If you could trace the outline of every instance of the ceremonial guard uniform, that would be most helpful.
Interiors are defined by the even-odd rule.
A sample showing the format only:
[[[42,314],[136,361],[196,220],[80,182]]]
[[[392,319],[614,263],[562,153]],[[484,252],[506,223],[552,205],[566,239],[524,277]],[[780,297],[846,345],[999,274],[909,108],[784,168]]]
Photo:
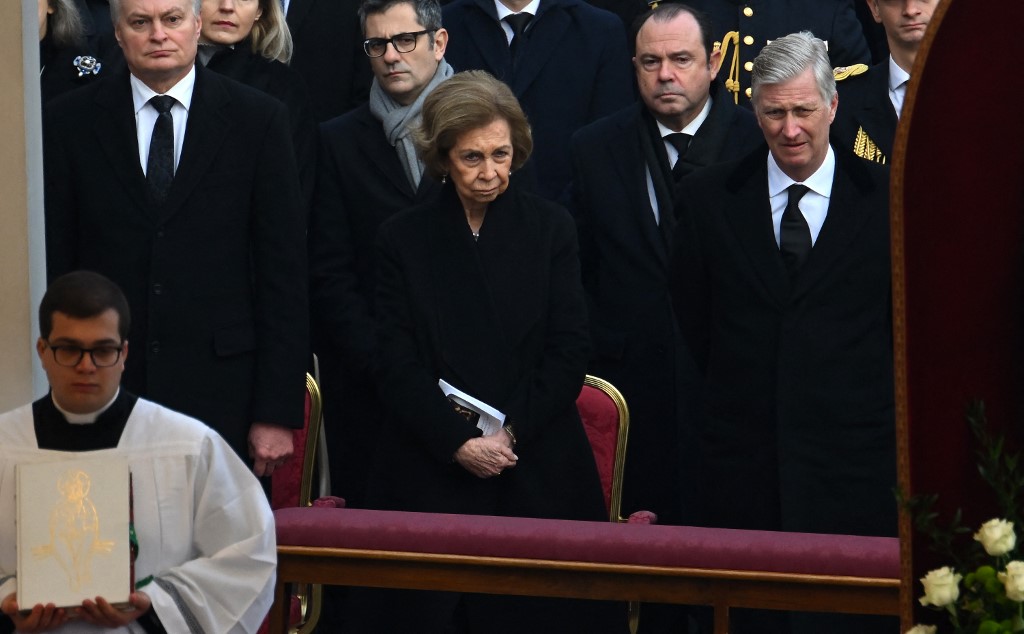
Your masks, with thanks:
[[[870,62],[870,54],[863,30],[851,3],[844,0],[707,0],[689,0],[689,5],[708,14],[712,18],[714,40],[723,52],[722,73],[727,80],[726,85],[740,104],[750,107],[750,74],[753,67],[753,60],[765,45],[772,40],[797,31],[809,31],[826,42],[833,67]]]

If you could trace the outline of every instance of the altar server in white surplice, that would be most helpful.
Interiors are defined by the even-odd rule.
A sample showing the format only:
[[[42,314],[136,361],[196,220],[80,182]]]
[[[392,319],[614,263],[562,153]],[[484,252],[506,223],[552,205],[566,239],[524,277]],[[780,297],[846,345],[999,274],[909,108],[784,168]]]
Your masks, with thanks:
[[[41,334],[36,347],[52,390],[45,398],[0,416],[0,632],[13,626],[19,631],[171,633],[200,632],[217,633],[256,632],[272,602],[276,567],[276,549],[273,517],[259,482],[221,437],[203,423],[126,392],[118,387],[128,355],[129,311],[124,295],[116,285],[96,273],[74,272],[56,279],[43,297],[39,318]],[[135,568],[136,587],[128,612],[113,608],[103,597],[83,601],[76,618],[71,611],[50,605],[18,606],[16,593],[15,468],[16,464],[82,458],[81,452],[89,452],[89,458],[120,457],[128,461],[132,475],[134,524],[139,543]]]

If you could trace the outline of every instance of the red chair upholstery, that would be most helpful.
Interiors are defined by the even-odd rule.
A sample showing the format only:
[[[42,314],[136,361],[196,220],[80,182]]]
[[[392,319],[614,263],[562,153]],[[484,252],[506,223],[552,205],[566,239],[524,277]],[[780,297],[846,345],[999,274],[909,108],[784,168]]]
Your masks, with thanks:
[[[319,387],[315,379],[307,372],[306,379],[305,416],[303,428],[294,430],[293,439],[295,450],[293,457],[275,470],[272,479],[271,505],[273,509],[310,505],[312,480],[315,469],[316,450],[322,423],[322,401]]]
[[[896,538],[788,533],[677,526],[637,526],[633,524],[353,509],[287,508],[275,512],[280,567],[273,622],[283,630],[287,605],[283,585],[298,580],[346,585],[584,598],[656,600],[661,602],[715,606],[715,634],[728,632],[728,608],[739,607],[894,615],[899,609],[900,544]]]
[[[631,513],[627,520],[621,517],[621,499],[625,458],[628,443],[629,417],[628,407],[622,394],[609,382],[588,374],[576,404],[593,452],[603,490],[610,522],[627,522],[631,524],[655,524],[658,516],[653,512],[641,510]],[[634,634],[638,631],[640,605],[636,602],[629,602],[629,630]]]
[[[321,393],[315,378],[307,372],[304,423],[303,428],[294,430],[293,440],[295,451],[292,458],[274,471],[271,486],[271,505],[274,510],[293,507],[307,507],[312,506],[338,508],[344,507],[345,501],[341,498],[329,496],[312,501],[312,485],[316,467],[317,450],[323,422]],[[315,584],[298,586],[291,600],[289,619],[290,632],[303,634],[313,631],[319,618],[322,588]],[[264,622],[259,634],[265,634],[268,623]]]
[[[331,548],[380,553],[383,561],[391,553],[455,554],[487,558],[616,564],[694,570],[748,571],[829,576],[899,579],[899,542],[897,538],[746,530],[680,526],[646,526],[565,520],[350,509],[289,508],[275,511],[278,544],[313,549]]]
[[[576,404],[593,452],[603,490],[610,521],[617,522],[626,521],[621,516],[622,481],[628,438],[629,414],[625,399],[615,387],[606,381],[595,376],[587,375]]]

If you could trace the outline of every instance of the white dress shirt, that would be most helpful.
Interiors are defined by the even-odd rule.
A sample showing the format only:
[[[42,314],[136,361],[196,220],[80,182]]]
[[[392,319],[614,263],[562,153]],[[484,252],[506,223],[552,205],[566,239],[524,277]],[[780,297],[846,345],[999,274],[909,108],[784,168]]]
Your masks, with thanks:
[[[679,153],[675,146],[666,139],[668,135],[677,132],[656,121],[657,127],[667,153],[669,167],[674,167],[678,159]],[[712,103],[710,95],[699,114],[679,132],[690,135],[692,139],[708,116]],[[656,223],[660,224],[660,212],[649,165],[646,169],[647,190]]]
[[[158,116],[156,108],[149,103],[150,98],[159,95],[132,74],[130,78],[136,121],[140,163],[144,174],[147,170],[149,150],[154,126]],[[173,118],[174,138],[174,168],[177,169],[180,159],[183,145],[188,114],[191,103],[195,81],[195,66],[190,72],[164,94],[174,98],[176,102],[172,107],[171,114]]]
[[[906,93],[907,85],[911,76],[899,66],[890,55],[889,62],[889,96],[898,118],[900,117]]]
[[[780,245],[780,228],[783,214],[788,203],[788,187],[794,184],[802,184],[810,189],[801,199],[798,206],[808,225],[813,247],[827,216],[835,170],[835,155],[830,145],[823,163],[810,177],[801,183],[798,183],[785,174],[776,162],[770,151],[768,155],[768,191],[770,199],[774,232],[776,243]]]

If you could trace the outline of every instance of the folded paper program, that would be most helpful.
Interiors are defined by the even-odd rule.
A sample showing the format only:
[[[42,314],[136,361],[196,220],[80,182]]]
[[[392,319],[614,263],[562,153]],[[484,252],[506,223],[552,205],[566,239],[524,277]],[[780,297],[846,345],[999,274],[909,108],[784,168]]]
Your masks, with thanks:
[[[468,421],[480,428],[485,436],[499,433],[505,421],[505,414],[484,402],[456,388],[440,378],[438,384],[444,394],[453,404],[457,413],[466,417]]]

